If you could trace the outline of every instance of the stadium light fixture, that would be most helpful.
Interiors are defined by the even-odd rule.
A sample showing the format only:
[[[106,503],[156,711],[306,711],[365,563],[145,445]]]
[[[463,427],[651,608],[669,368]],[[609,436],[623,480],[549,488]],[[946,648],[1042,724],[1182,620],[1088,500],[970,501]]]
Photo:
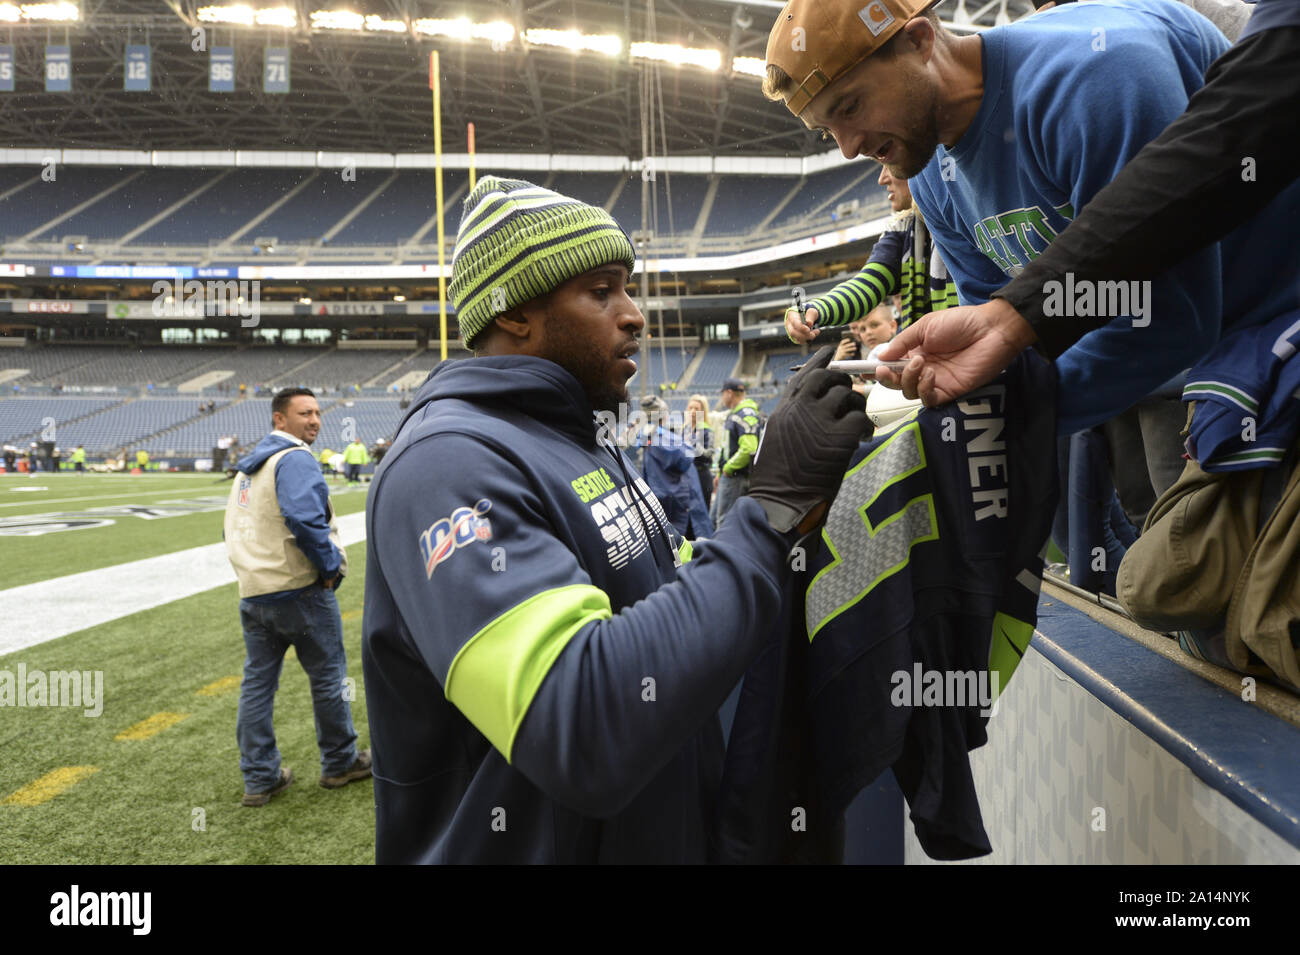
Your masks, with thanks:
[[[401,20],[387,20],[380,16],[374,14],[365,16],[365,28],[367,31],[380,32],[385,32],[404,33],[407,28],[406,23]]]
[[[10,3],[0,3],[0,22],[18,22],[21,18],[21,11],[17,5]]]
[[[693,48],[684,47],[679,44],[668,44],[641,41],[630,44],[631,57],[655,60],[669,63],[679,66],[685,64],[716,72],[721,67],[722,53],[715,49]]]
[[[738,56],[732,60],[732,72],[759,77],[764,77],[766,70],[764,58]]]
[[[255,23],[260,26],[282,27],[288,29],[297,28],[297,14],[293,9],[285,7],[277,7],[259,10],[255,11]]]
[[[197,17],[200,22],[237,24],[239,25],[252,26],[254,22],[254,11],[248,5],[229,5],[225,6],[210,6],[198,8]]]
[[[22,4],[19,9],[21,18],[26,20],[55,21],[76,21],[80,19],[79,9],[75,3],[67,2],[45,2],[39,3]]]
[[[266,26],[292,29],[297,27],[297,13],[290,7],[275,7],[255,10],[245,4],[200,7],[197,13],[198,19],[203,22],[233,24],[247,26]]]
[[[474,23],[466,18],[446,19],[428,18],[414,20],[413,27],[416,33],[431,36],[443,36],[463,40],[478,39],[491,41],[495,45],[509,44],[515,37],[515,29],[513,25],[502,21],[493,21],[485,23]]]
[[[396,303],[403,303],[407,301],[406,296],[401,294],[393,295],[393,301]]]
[[[362,14],[349,11],[327,10],[317,10],[310,13],[309,18],[312,29],[333,30],[348,30],[359,31],[363,29],[365,20]]]
[[[600,53],[607,56],[616,57],[621,54],[623,47],[622,38],[616,35],[582,34],[579,30],[529,29],[524,32],[524,40],[531,45],[559,47],[576,52],[587,51]]]

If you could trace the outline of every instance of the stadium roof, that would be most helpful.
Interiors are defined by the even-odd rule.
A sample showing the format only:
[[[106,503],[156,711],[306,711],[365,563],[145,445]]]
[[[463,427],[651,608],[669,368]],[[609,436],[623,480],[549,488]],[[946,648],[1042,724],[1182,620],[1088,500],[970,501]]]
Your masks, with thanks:
[[[16,92],[0,94],[0,137],[8,146],[161,149],[272,149],[432,151],[433,143],[427,54],[436,47],[441,54],[444,149],[464,152],[466,124],[474,122],[479,151],[625,155],[804,156],[826,150],[813,134],[800,129],[784,109],[763,99],[757,76],[735,70],[737,57],[763,58],[768,29],[781,5],[777,0],[460,0],[454,3],[419,0],[359,0],[344,7],[329,0],[289,0],[278,7],[294,28],[214,23],[206,0],[79,0],[79,20],[69,24],[17,24],[8,28],[14,48]],[[1027,0],[996,0],[982,5],[942,0],[940,15],[957,30],[981,29],[1017,17],[1031,8]],[[706,51],[719,63],[715,70],[632,55],[629,44],[648,41]],[[152,48],[152,91],[123,92],[124,46],[147,42]],[[72,57],[72,93],[44,92],[45,45],[64,43],[65,30]],[[261,89],[264,46],[289,46],[291,93],[274,95]],[[544,44],[539,29],[618,38],[618,53],[580,52]],[[209,50],[217,46],[235,46],[236,92],[208,92]],[[324,9],[333,13],[329,26],[311,14]],[[195,27],[203,27],[201,50],[193,49]],[[467,30],[497,39],[447,36]],[[268,8],[275,0],[252,0],[254,9]],[[658,56],[686,56],[678,50],[659,51]]]

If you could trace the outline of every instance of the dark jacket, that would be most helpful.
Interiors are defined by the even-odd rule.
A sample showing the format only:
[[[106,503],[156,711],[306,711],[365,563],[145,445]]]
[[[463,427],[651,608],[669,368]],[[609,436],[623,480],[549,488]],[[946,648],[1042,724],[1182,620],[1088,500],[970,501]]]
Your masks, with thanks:
[[[503,356],[443,363],[426,379],[375,477],[367,515],[367,564],[363,657],[374,766],[377,862],[691,862],[704,860],[723,756],[718,709],[762,645],[764,624],[778,609],[790,539],[772,531],[759,504],[741,499],[717,542],[701,544],[683,570],[675,566],[680,540],[629,460],[599,433],[579,381],[555,363],[531,357]]]

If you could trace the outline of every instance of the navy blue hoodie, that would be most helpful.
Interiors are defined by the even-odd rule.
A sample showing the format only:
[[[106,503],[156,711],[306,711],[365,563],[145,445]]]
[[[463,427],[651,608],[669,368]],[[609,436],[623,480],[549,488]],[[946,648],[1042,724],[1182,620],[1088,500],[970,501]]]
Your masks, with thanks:
[[[579,382],[560,366],[542,359],[505,355],[443,363],[422,386],[374,480],[369,499],[363,658],[374,764],[377,862],[703,862],[724,754],[717,710],[764,644],[767,622],[778,612],[791,538],[772,531],[759,504],[742,498],[719,537],[697,546],[689,563],[677,568],[679,540],[629,459],[605,440]]]

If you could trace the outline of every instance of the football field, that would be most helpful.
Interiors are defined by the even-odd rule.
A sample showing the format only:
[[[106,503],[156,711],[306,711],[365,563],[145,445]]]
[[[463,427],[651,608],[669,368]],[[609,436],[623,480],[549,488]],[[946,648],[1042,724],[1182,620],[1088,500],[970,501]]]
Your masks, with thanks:
[[[320,771],[307,678],[290,650],[276,699],[275,726],[284,764],[295,771],[294,785],[263,808],[244,808],[235,725],[243,652],[237,592],[221,543],[223,505],[231,483],[215,475],[73,475],[64,473],[0,477],[0,649],[0,671],[0,863],[368,863],[373,861],[373,785],[367,780],[330,792],[316,785]],[[365,485],[350,489],[332,480],[335,509],[348,529],[349,575],[338,592],[349,672],[357,687],[351,709],[360,747],[369,745],[360,654],[365,549],[357,531],[365,505]],[[83,618],[103,621],[76,629]]]

